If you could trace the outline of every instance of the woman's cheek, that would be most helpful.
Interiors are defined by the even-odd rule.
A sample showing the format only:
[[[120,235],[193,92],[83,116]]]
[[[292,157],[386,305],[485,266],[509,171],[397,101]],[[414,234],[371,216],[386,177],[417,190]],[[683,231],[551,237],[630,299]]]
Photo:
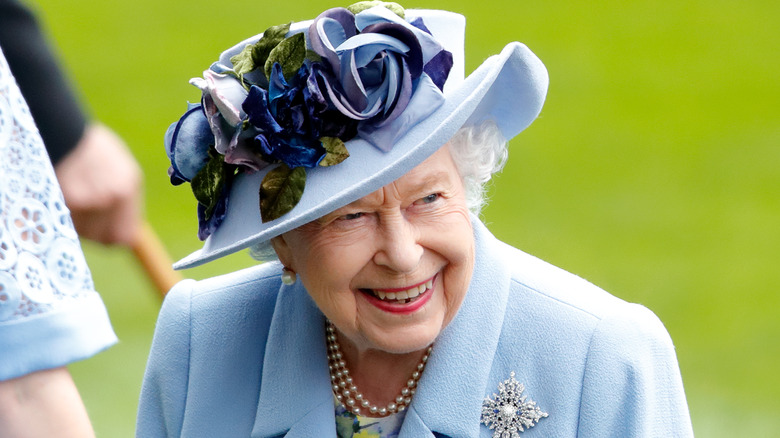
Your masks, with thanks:
[[[473,231],[468,210],[464,208],[461,210],[451,210],[443,213],[433,214],[425,219],[423,230],[424,235],[429,236],[439,242],[436,246],[447,253],[448,259],[457,260],[471,256],[473,252]]]

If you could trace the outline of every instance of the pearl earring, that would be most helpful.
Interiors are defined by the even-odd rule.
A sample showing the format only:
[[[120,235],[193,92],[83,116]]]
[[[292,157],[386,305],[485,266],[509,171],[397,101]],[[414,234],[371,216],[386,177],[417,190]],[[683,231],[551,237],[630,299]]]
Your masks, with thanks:
[[[282,271],[281,278],[282,283],[289,286],[289,285],[293,285],[296,281],[297,280],[297,276],[295,272],[291,269],[286,267],[284,267]]]

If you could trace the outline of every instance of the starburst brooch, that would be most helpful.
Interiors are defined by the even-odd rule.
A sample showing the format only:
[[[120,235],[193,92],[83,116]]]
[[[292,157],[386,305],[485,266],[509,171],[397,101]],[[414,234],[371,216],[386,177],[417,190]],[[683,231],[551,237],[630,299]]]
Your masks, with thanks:
[[[519,433],[534,426],[542,418],[548,417],[548,413],[542,412],[533,400],[526,401],[526,396],[522,395],[525,387],[514,378],[515,373],[511,372],[508,379],[498,385],[499,393],[493,394],[492,398],[486,397],[483,403],[481,420],[489,429],[494,430],[492,438],[519,438]]]

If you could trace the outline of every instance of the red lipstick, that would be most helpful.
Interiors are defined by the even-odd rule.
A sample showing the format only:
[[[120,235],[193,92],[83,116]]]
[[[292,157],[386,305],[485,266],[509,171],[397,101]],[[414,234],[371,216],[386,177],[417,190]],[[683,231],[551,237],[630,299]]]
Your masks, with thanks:
[[[375,296],[370,292],[364,292],[363,294],[367,301],[376,307],[386,312],[398,314],[409,314],[415,312],[429,301],[432,296],[438,274],[431,279],[426,280],[417,284],[403,288],[383,289],[375,289],[387,293],[403,291],[426,283],[432,280],[432,287],[413,299],[409,302],[405,303],[382,300]]]

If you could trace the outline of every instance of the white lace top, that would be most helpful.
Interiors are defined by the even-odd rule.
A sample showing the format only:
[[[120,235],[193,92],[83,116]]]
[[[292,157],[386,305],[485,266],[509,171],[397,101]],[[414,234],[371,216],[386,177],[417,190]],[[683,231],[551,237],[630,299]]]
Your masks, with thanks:
[[[0,381],[20,376],[30,372],[60,366],[89,356],[117,342],[105,308],[93,285],[92,280],[45,148],[25,102],[0,49]]]

